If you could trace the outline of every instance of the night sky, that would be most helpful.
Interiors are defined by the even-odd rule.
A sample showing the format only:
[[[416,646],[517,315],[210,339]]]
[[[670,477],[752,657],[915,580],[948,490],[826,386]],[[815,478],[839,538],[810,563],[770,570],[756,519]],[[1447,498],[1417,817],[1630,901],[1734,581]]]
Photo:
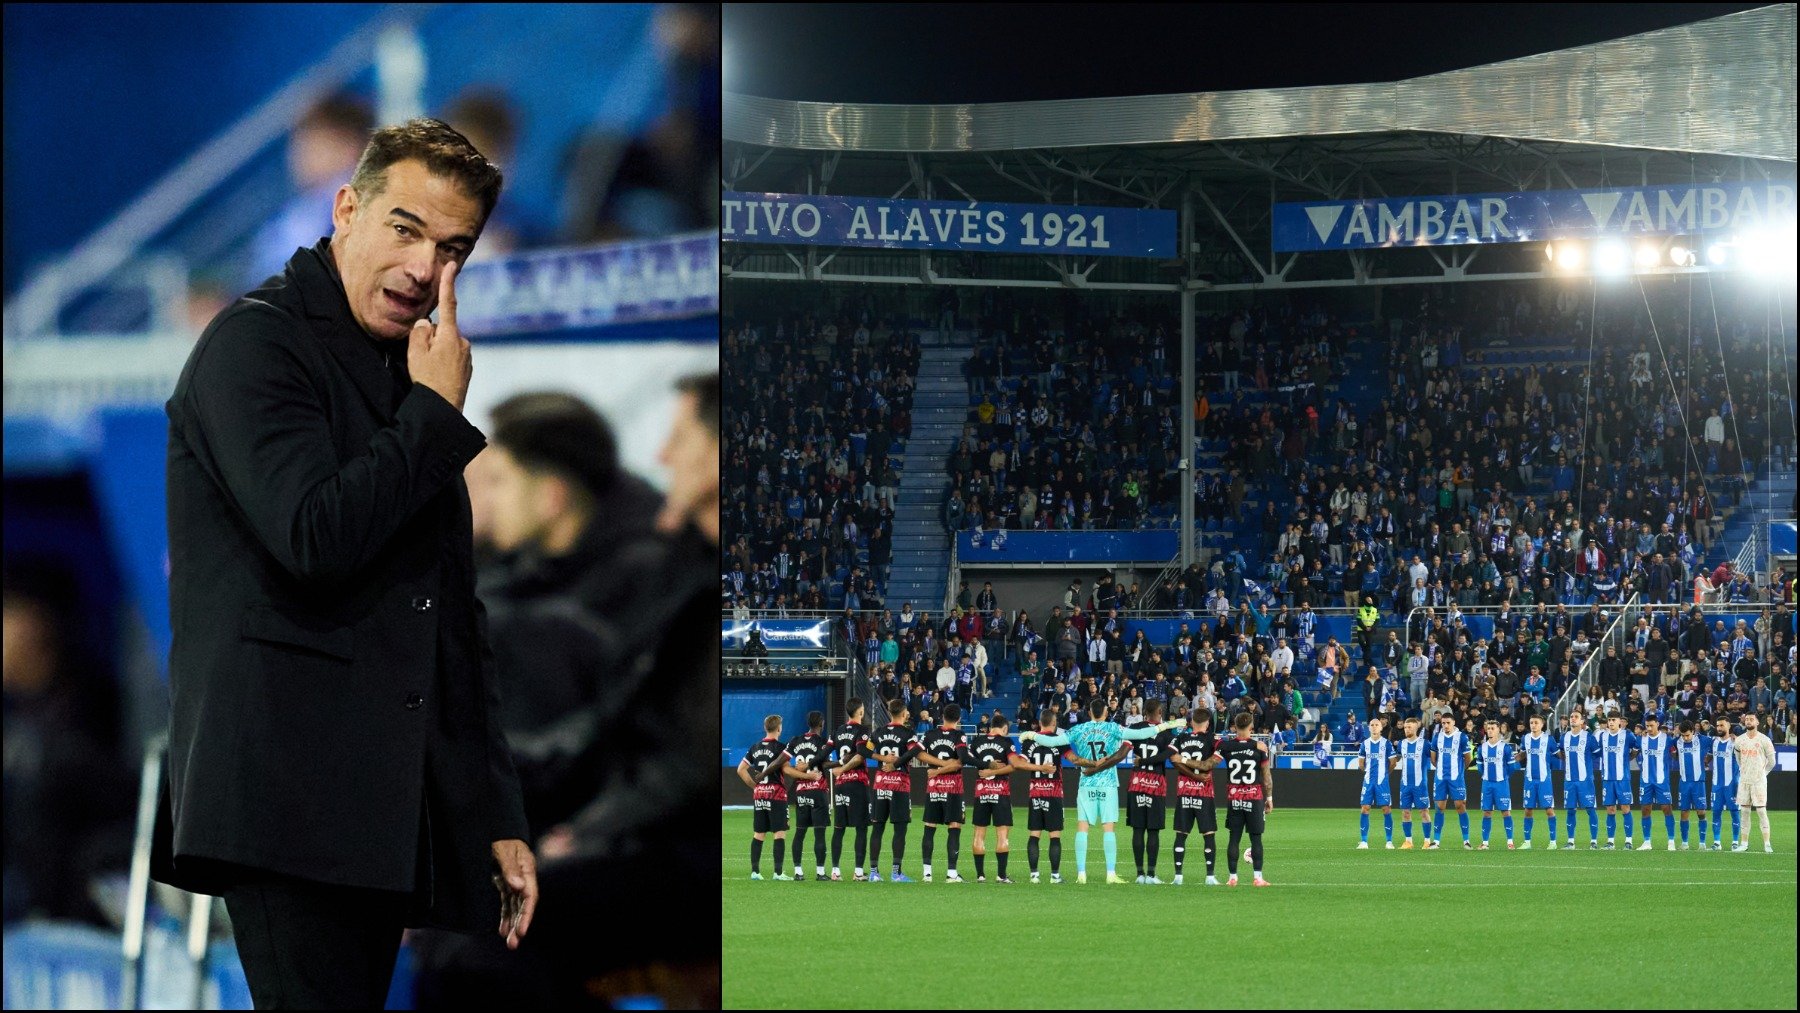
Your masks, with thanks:
[[[942,103],[1116,96],[1391,81],[1612,39],[1763,6],[1747,4],[1137,5],[827,5],[726,3],[724,7],[724,87],[728,91],[783,99],[883,103]]]

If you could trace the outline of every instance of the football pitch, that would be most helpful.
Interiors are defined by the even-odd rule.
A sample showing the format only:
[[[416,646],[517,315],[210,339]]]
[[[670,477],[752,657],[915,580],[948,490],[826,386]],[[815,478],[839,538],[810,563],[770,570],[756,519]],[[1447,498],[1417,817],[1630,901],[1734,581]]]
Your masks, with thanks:
[[[975,883],[969,826],[961,832],[960,885],[943,883],[945,830],[937,831],[934,883],[850,882],[852,832],[846,834],[842,883],[812,881],[812,831],[806,843],[806,882],[772,882],[772,842],[764,848],[761,882],[749,881],[750,811],[723,811],[722,973],[725,1008],[1520,1008],[1795,1008],[1796,818],[1793,812],[1771,812],[1776,854],[1764,854],[1753,824],[1750,853],[1667,852],[1660,813],[1654,814],[1654,852],[1590,851],[1584,814],[1578,817],[1577,851],[1545,851],[1545,821],[1536,820],[1533,851],[1506,851],[1496,818],[1491,851],[1463,851],[1454,811],[1446,821],[1442,851],[1385,851],[1379,812],[1372,814],[1369,851],[1357,851],[1358,811],[1314,809],[1271,813],[1265,842],[1268,889],[1251,888],[1245,862],[1238,888],[1207,887],[1198,835],[1190,836],[1185,886],[1105,885],[1099,831],[1091,833],[1087,885],[1075,885],[1074,811],[1067,813],[1061,885],[1049,885],[1046,848],[1041,886],[1028,883],[1024,827],[1016,827],[1007,885]],[[919,878],[922,823],[909,828],[904,872]],[[1134,879],[1129,828],[1118,830],[1119,873]],[[1163,830],[1157,873],[1172,879],[1172,830]],[[1225,832],[1220,829],[1217,876],[1226,877]],[[1471,813],[1471,839],[1480,844],[1480,814]]]

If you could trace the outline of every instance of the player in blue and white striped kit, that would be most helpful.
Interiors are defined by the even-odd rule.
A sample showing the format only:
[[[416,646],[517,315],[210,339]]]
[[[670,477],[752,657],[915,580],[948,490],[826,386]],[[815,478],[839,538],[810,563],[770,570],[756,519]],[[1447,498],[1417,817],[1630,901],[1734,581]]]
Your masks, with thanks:
[[[1397,746],[1400,778],[1400,794],[1399,803],[1402,810],[1402,850],[1413,848],[1412,825],[1413,812],[1418,812],[1424,847],[1431,847],[1429,824],[1431,806],[1430,787],[1427,780],[1429,743],[1420,735],[1421,720],[1413,715],[1403,720],[1404,737]]]
[[[1367,850],[1371,806],[1381,806],[1383,813],[1387,849],[1393,849],[1393,819],[1391,805],[1390,771],[1393,761],[1393,745],[1383,735],[1383,720],[1377,716],[1369,721],[1369,738],[1362,743],[1355,763],[1364,771],[1360,801],[1361,809],[1359,850]]]
[[[1481,809],[1482,813],[1480,850],[1488,850],[1492,824],[1492,813],[1497,809],[1503,813],[1503,825],[1508,850],[1514,849],[1512,806],[1509,780],[1510,772],[1516,768],[1514,746],[1501,738],[1501,727],[1498,721],[1490,720],[1485,723],[1486,738],[1479,748],[1478,760],[1482,777]]]
[[[1600,745],[1598,739],[1586,730],[1584,714],[1579,707],[1570,713],[1570,731],[1562,734],[1558,742],[1564,773],[1564,793],[1566,825],[1566,847],[1573,849],[1575,834],[1575,813],[1578,807],[1587,811],[1590,834],[1590,850],[1598,849],[1599,828],[1593,779],[1600,760]]]
[[[1625,729],[1622,715],[1615,712],[1608,715],[1608,728],[1596,734],[1601,746],[1601,804],[1606,806],[1607,850],[1616,849],[1615,832],[1618,814],[1622,812],[1625,817],[1624,835],[1626,849],[1633,849],[1632,836],[1631,807],[1633,803],[1630,758],[1638,743],[1637,736]]]
[[[1740,813],[1737,798],[1739,771],[1738,761],[1733,749],[1733,738],[1729,721],[1719,717],[1714,726],[1715,736],[1711,739],[1712,761],[1712,786],[1711,809],[1713,824],[1712,851],[1722,851],[1720,842],[1724,810],[1729,809],[1731,815],[1733,840],[1738,838]]]
[[[1645,721],[1646,732],[1639,740],[1640,774],[1640,792],[1642,841],[1637,850],[1652,850],[1652,825],[1651,808],[1659,804],[1663,811],[1668,851],[1676,850],[1675,835],[1675,818],[1673,814],[1671,784],[1672,773],[1670,759],[1673,748],[1673,738],[1661,730],[1659,718],[1649,715]]]
[[[1556,824],[1552,772],[1556,764],[1556,745],[1554,737],[1544,732],[1544,719],[1534,714],[1529,720],[1529,732],[1521,738],[1517,752],[1524,772],[1523,785],[1523,806],[1524,813],[1522,850],[1531,850],[1535,809],[1541,808],[1545,811],[1549,825],[1548,850],[1556,850]]]
[[[1465,773],[1473,747],[1466,735],[1457,728],[1453,716],[1447,713],[1442,716],[1442,727],[1432,738],[1433,766],[1435,781],[1433,797],[1438,809],[1432,824],[1430,848],[1435,849],[1441,844],[1441,833],[1448,803],[1454,801],[1457,807],[1464,849],[1472,849],[1469,817],[1466,808],[1466,792]]]
[[[1682,721],[1676,743],[1677,767],[1680,778],[1678,801],[1681,831],[1681,851],[1689,850],[1689,812],[1699,813],[1699,847],[1706,850],[1708,821],[1707,810],[1706,773],[1707,740],[1696,732],[1694,724],[1690,721]]]

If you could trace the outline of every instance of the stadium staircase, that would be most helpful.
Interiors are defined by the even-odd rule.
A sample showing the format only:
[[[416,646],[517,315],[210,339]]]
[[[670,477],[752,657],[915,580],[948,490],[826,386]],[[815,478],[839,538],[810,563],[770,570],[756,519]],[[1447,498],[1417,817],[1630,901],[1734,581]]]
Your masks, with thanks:
[[[912,431],[906,447],[894,523],[892,558],[886,601],[895,612],[906,602],[912,602],[916,610],[927,611],[940,620],[947,589],[951,541],[940,520],[949,485],[948,459],[962,432],[969,405],[963,365],[973,352],[972,344],[961,342],[945,345],[927,344],[922,348],[920,367],[915,382]]]
[[[1704,564],[1710,569],[1734,560],[1751,537],[1765,537],[1768,523],[1779,518],[1793,516],[1797,484],[1795,471],[1790,464],[1785,470],[1763,471],[1743,494],[1741,501],[1734,507],[1727,507],[1721,538],[1710,547]],[[1767,548],[1764,544],[1761,555],[1766,558]]]

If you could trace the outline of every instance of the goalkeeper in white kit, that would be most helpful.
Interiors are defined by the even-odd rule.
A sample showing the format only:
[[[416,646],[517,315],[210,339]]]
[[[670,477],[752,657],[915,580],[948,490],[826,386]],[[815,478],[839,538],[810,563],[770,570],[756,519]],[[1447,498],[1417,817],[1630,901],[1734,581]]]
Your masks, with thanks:
[[[1745,731],[1733,741],[1732,746],[1740,767],[1737,798],[1740,808],[1753,809],[1759,822],[1766,854],[1773,852],[1769,819],[1767,812],[1767,779],[1776,762],[1776,754],[1772,741],[1758,730],[1758,716],[1747,712],[1743,717]],[[1739,852],[1748,851],[1749,827],[1746,819],[1733,850]]]

